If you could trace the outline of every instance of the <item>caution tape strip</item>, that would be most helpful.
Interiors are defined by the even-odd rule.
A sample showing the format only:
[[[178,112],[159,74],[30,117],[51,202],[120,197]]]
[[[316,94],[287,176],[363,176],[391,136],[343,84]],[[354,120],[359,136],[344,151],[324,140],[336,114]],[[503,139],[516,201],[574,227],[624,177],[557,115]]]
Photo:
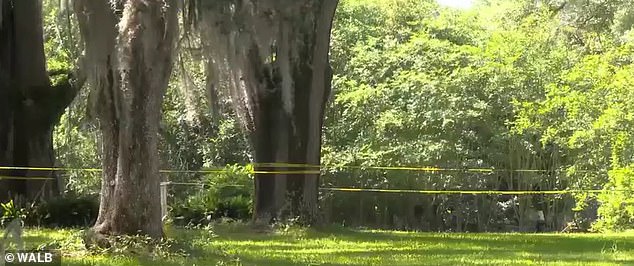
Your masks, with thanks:
[[[21,170],[42,171],[73,171],[94,172],[101,172],[102,170],[103,169],[95,168],[70,168],[48,167],[27,167],[5,166],[0,166],[0,170]]]
[[[403,167],[381,166],[350,166],[352,165],[336,166],[313,165],[299,164],[271,163],[255,163],[247,166],[259,167],[282,168],[308,168],[331,169],[343,168],[354,169],[389,170],[417,171],[428,172],[447,172],[451,171],[456,172],[473,172],[482,173],[505,172],[527,172],[536,173],[559,172],[563,170],[524,169],[506,169],[484,168],[451,168],[429,167]],[[20,170],[43,171],[70,171],[93,172],[101,172],[104,170],[97,168],[72,168],[50,167],[26,167],[4,166],[0,166],[0,170]],[[208,168],[197,170],[159,170],[160,173],[225,173],[230,171],[223,167],[217,167],[215,168]],[[321,174],[320,170],[284,171],[273,171],[253,170],[248,173],[255,174]],[[604,172],[602,171],[580,170],[576,172]]]
[[[57,178],[49,177],[36,177],[38,176],[30,177],[24,177],[6,176],[0,176],[0,180],[54,180]]]
[[[165,182],[161,182],[160,184],[161,186],[172,185],[176,185],[195,186],[211,186],[212,184],[201,183],[183,182],[176,182],[169,181]],[[232,184],[223,184],[222,187],[244,187],[244,185]]]
[[[251,165],[263,167],[298,168],[309,168],[332,169],[340,168],[359,169],[388,170],[397,170],[420,171],[430,172],[447,171],[457,171],[480,172],[512,171],[521,172],[547,172],[550,170],[532,169],[512,169],[514,170],[506,169],[484,168],[445,168],[426,166],[419,167],[403,166],[358,166],[348,165],[334,166],[320,165],[300,164],[278,163],[255,163]]]
[[[544,172],[542,173],[551,172],[559,172],[563,170],[529,169],[507,169],[485,168],[446,168],[431,166],[367,166],[345,165],[318,165],[304,164],[282,163],[253,163],[252,166],[269,167],[303,168],[337,169],[337,168],[360,169],[387,170],[425,171],[426,172],[454,171],[475,172]],[[577,172],[599,172],[601,171],[589,170],[577,170]]]
[[[16,167],[0,166],[0,170],[20,170],[43,171],[71,171],[94,172],[102,172],[102,169],[94,168],[67,168],[45,167]],[[227,173],[231,171],[223,168],[219,168],[217,169],[189,170],[159,170],[160,173]],[[297,171],[261,171],[258,170],[254,171],[249,171],[250,174],[320,174],[321,172],[317,170]]]
[[[318,188],[323,191],[346,192],[369,192],[386,193],[431,194],[453,194],[472,195],[477,194],[500,195],[559,195],[563,194],[586,193],[620,192],[630,192],[627,190],[601,190],[597,189],[587,190],[561,190],[539,191],[514,191],[474,190],[470,191],[454,190],[421,190],[399,189],[385,189],[363,188],[351,188],[329,187]],[[179,185],[202,186],[207,185],[202,183],[167,182],[162,182],[161,185]],[[225,186],[231,186],[242,187],[245,185],[222,185]]]
[[[619,192],[627,192],[627,190],[562,190],[540,191],[491,191],[475,190],[471,191],[451,190],[413,190],[391,189],[383,189],[361,188],[320,188],[320,190],[328,191],[349,192],[367,192],[390,193],[403,193],[426,194],[484,194],[507,195],[516,195],[539,194],[562,194],[585,193]]]

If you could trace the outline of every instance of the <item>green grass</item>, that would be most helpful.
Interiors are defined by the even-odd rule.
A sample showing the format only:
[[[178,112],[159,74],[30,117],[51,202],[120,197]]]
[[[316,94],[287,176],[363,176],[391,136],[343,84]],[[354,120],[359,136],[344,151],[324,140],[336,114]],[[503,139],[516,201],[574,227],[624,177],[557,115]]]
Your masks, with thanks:
[[[425,233],[339,229],[317,230],[294,229],[272,233],[258,233],[243,225],[218,225],[212,231],[175,229],[168,232],[189,255],[185,257],[173,256],[153,261],[147,257],[143,259],[127,256],[92,255],[83,249],[78,230],[31,229],[26,232],[26,243],[32,246],[55,241],[63,244],[65,256],[63,265],[263,265],[634,265],[634,233],[592,234],[488,234]]]

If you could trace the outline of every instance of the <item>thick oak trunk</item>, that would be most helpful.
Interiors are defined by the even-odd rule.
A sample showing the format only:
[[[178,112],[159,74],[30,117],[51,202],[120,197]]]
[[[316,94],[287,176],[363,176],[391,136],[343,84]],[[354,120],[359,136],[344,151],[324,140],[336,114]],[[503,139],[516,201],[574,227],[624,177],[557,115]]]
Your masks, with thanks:
[[[313,223],[317,219],[319,174],[318,168],[278,167],[271,163],[320,165],[321,138],[325,103],[330,93],[331,79],[329,60],[330,31],[338,0],[305,0],[289,1],[267,0],[227,1],[216,3],[201,0],[189,2],[196,3],[197,16],[202,22],[203,39],[210,52],[208,56],[212,63],[219,88],[228,87],[238,115],[249,133],[256,163],[254,220],[258,223],[270,223],[276,218],[285,219],[299,217],[303,223]],[[279,173],[287,170],[295,173]]]
[[[130,0],[124,1],[122,14],[115,14],[107,0],[76,0],[76,10],[86,46],[85,68],[95,67],[90,74],[94,89],[92,98],[96,100],[93,107],[100,124],[103,135],[104,168],[101,195],[100,211],[94,229],[98,233],[110,235],[131,234],[144,234],[157,238],[162,237],[162,219],[159,199],[160,181],[158,155],[158,127],[161,115],[161,105],[171,72],[173,51],[177,34],[176,1],[152,1]]]
[[[255,149],[255,161],[257,165],[255,179],[256,186],[254,219],[259,222],[271,222],[272,217],[281,220],[300,217],[300,222],[310,224],[318,221],[318,204],[319,168],[310,166],[320,166],[321,131],[326,100],[331,90],[330,85],[331,77],[329,63],[322,64],[310,62],[298,63],[295,78],[295,105],[292,115],[285,113],[282,106],[281,95],[274,94],[259,98],[260,106],[255,116],[255,130],[252,134],[252,143]],[[320,87],[312,87],[315,82]],[[308,167],[297,167],[304,164]],[[291,164],[287,168],[283,164]],[[314,82],[315,78],[322,80]]]
[[[290,60],[289,69],[285,70],[283,66],[278,66],[279,71],[290,71],[293,87],[292,109],[290,113],[285,109],[287,100],[283,90],[279,90],[274,94],[258,94],[261,108],[255,111],[254,144],[256,153],[256,163],[288,163],[296,165],[290,168],[278,167],[261,169],[275,172],[288,171],[292,174],[255,174],[256,187],[254,220],[261,221],[276,216],[280,219],[299,218],[300,223],[311,224],[318,222],[318,203],[319,167],[297,167],[297,165],[320,166],[322,128],[326,103],[330,93],[332,76],[329,61],[329,48],[331,24],[338,1],[324,1],[315,1],[314,9],[306,10],[307,14],[297,13],[298,18],[308,17],[314,19],[313,23],[298,25],[306,26],[297,31],[301,33],[295,38],[300,38],[293,50],[297,52],[298,57]],[[271,84],[270,90],[275,91],[275,88],[283,88],[283,78],[279,78],[280,82]],[[278,46],[279,53],[283,53],[281,46]],[[264,157],[257,153],[265,153]]]
[[[0,34],[0,166],[35,167],[54,167],[55,163],[52,141],[52,132],[63,112],[78,92],[68,81],[52,87],[47,72],[44,52],[41,4],[39,0],[24,0],[18,1],[0,0],[1,9]],[[19,195],[25,196],[30,200],[52,197],[59,191],[57,180],[43,180],[37,178],[56,178],[55,172],[47,171],[21,170],[5,170],[0,172],[3,177],[22,177],[26,179],[8,180],[0,180],[0,201]]]

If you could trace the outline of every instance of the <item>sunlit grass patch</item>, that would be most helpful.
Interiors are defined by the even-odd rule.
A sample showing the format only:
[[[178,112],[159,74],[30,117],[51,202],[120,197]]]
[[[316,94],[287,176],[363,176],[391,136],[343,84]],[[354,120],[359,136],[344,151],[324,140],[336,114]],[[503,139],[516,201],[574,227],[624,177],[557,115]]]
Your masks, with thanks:
[[[265,233],[257,232],[244,225],[218,225],[208,230],[175,228],[171,235],[186,248],[188,255],[156,259],[128,256],[113,256],[106,254],[96,254],[86,251],[78,238],[79,230],[30,229],[26,233],[26,240],[31,247],[53,242],[61,243],[63,251],[66,255],[64,259],[65,265],[273,265],[634,265],[634,232],[603,234],[504,234],[482,233],[478,234],[456,233],[426,233],[371,230],[355,230],[338,228],[321,230],[292,228],[288,230]]]

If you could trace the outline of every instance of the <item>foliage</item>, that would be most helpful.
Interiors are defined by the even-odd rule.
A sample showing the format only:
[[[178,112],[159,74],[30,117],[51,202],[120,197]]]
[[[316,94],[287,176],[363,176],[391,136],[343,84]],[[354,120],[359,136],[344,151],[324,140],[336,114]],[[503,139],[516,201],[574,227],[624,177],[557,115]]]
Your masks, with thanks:
[[[183,257],[189,256],[184,249],[178,247],[179,243],[171,239],[163,239],[158,241],[150,237],[139,235],[123,235],[110,237],[109,242],[113,244],[107,249],[95,248],[91,250],[92,254],[103,254],[111,256],[132,256],[149,259],[150,260],[165,259]]]
[[[559,72],[573,60],[564,41],[556,36],[557,24],[547,12],[540,9],[517,17],[512,23],[491,19],[475,12],[461,12],[429,5],[421,18],[403,9],[397,13],[389,11],[392,6],[406,1],[369,5],[356,5],[356,1],[344,1],[339,11],[333,35],[333,59],[335,96],[326,116],[323,159],[327,165],[398,166],[422,165],[456,169],[468,168],[539,169],[550,174],[501,172],[492,174],[455,171],[436,173],[422,173],[398,171],[376,171],[362,168],[358,171],[343,167],[329,168],[323,182],[326,186],[439,190],[555,190],[568,188],[566,177],[560,173],[561,150],[558,146],[541,144],[536,133],[514,131],[513,126],[517,113],[516,102],[534,102],[544,98],[546,84],[555,80]],[[330,194],[327,212],[342,213],[336,220],[357,223],[373,220],[380,224],[396,226],[396,220],[403,220],[410,227],[426,230],[465,230],[464,226],[478,223],[478,230],[493,230],[505,220],[514,220],[524,228],[523,217],[529,216],[530,208],[553,209],[558,205],[566,205],[572,199],[565,197],[549,197],[545,207],[532,206],[531,202],[541,202],[537,197],[523,196],[516,202],[518,208],[509,212],[501,219],[497,215],[504,212],[500,206],[510,197],[418,196],[414,195],[384,196]],[[550,220],[563,220],[570,210],[560,209]],[[406,35],[394,36],[391,28],[410,29]],[[390,23],[396,19],[390,16],[413,18],[396,25]],[[368,22],[363,15],[368,13],[381,15]],[[416,212],[415,207],[425,213],[424,222]],[[512,6],[507,12],[525,12]],[[488,27],[490,23],[503,24],[499,27]],[[558,228],[561,222],[555,222],[549,227]],[[359,218],[352,218],[350,212],[359,214]],[[363,20],[363,30],[356,30]]]
[[[67,194],[62,197],[52,199],[42,203],[37,206],[38,220],[38,226],[43,226],[56,228],[59,227],[84,227],[91,226],[96,220],[99,206],[97,198],[89,195],[83,195]]]
[[[27,218],[27,209],[16,205],[13,200],[11,200],[5,203],[0,203],[0,207],[2,212],[0,216],[0,226],[6,226],[11,222],[15,220],[23,220]]]
[[[634,191],[634,170],[631,166],[627,168],[611,170],[609,174],[609,180],[604,189],[605,190],[599,197],[600,204],[599,213],[600,219],[593,225],[593,229],[600,231],[621,231],[634,229],[634,200],[631,196]]]
[[[5,226],[10,222],[17,219],[22,221],[27,226],[44,226],[52,228],[63,227],[81,227],[90,226],[96,219],[98,208],[98,203],[96,198],[88,195],[82,195],[66,194],[66,195],[48,200],[49,201],[42,201],[27,203],[22,200],[18,199],[18,201],[11,200],[5,203],[0,203],[0,226]]]
[[[253,208],[252,200],[253,188],[253,179],[248,167],[235,166],[227,166],[224,171],[208,175],[203,182],[204,187],[193,193],[188,197],[182,200],[175,202],[170,213],[175,224],[186,225],[198,225],[210,223],[213,219],[226,218],[230,218],[238,220],[246,220],[250,219]]]
[[[552,143],[564,148],[569,161],[565,164],[572,187],[585,188],[603,188],[607,191],[598,197],[600,202],[599,213],[601,220],[594,226],[600,230],[613,230],[629,228],[631,223],[625,218],[629,216],[627,209],[617,208],[623,201],[619,196],[621,192],[608,192],[617,185],[622,189],[628,189],[621,180],[627,180],[632,177],[622,170],[632,165],[634,152],[632,145],[634,138],[632,134],[632,87],[633,60],[631,44],[625,43],[606,47],[604,52],[597,54],[582,54],[571,67],[563,70],[557,79],[546,85],[545,98],[539,101],[525,102],[518,105],[518,116],[514,127],[522,132],[531,131],[540,133],[542,144]]]
[[[56,158],[59,167],[76,168],[99,168],[101,164],[101,155],[99,151],[100,139],[97,126],[86,114],[86,103],[88,95],[88,89],[81,89],[74,100],[62,116],[54,131],[53,141]],[[71,73],[75,72],[75,65],[80,55],[79,38],[78,28],[69,8],[64,1],[49,1],[43,1],[45,49],[48,72],[60,71],[64,73]],[[99,191],[100,181],[100,175],[88,172],[73,171],[57,173],[64,177],[65,184],[64,191],[82,194],[92,194]],[[79,73],[74,73],[75,76],[82,75]],[[61,81],[53,79],[53,83]]]
[[[603,189],[604,193],[543,196],[503,196],[391,195],[322,193],[322,207],[330,222],[379,227],[447,231],[484,231],[507,230],[509,226],[530,227],[530,213],[538,209],[545,210],[550,230],[560,230],[571,222],[587,224],[597,219],[595,230],[622,230],[632,228],[632,210],[627,197],[630,190],[631,166],[634,162],[634,89],[634,30],[634,2],[627,0],[562,1],[479,0],[475,9],[464,11],[441,7],[433,0],[342,0],[338,8],[333,30],[330,57],[334,74],[333,91],[324,122],[323,163],[330,166],[321,178],[322,186],[440,190],[540,190]],[[248,163],[253,156],[225,90],[210,90],[210,70],[200,59],[197,35],[184,35],[179,43],[180,51],[164,102],[160,144],[161,168],[192,171],[219,166]],[[245,169],[233,165],[217,175],[178,171],[164,174],[163,180],[175,182],[204,182],[204,188],[174,185],[170,187],[171,216],[177,224],[207,224],[209,218],[229,217],[242,220],[250,218],[253,183]],[[83,89],[55,128],[54,143],[59,166],[74,168],[99,168],[101,159],[98,126],[86,114],[87,89]],[[46,46],[49,70],[72,70],[78,57],[77,29],[70,14],[55,1],[44,1]],[[65,174],[66,191],[82,195],[96,195],[100,185],[100,174],[68,170]],[[453,168],[492,168],[501,170],[489,173],[462,171],[426,172],[375,170],[368,166],[422,166]],[[78,198],[56,206],[60,208],[82,208],[83,201]],[[519,169],[531,169],[537,172],[513,172]],[[357,165],[361,168],[349,168],[344,165]],[[20,210],[13,207],[12,216]]]

